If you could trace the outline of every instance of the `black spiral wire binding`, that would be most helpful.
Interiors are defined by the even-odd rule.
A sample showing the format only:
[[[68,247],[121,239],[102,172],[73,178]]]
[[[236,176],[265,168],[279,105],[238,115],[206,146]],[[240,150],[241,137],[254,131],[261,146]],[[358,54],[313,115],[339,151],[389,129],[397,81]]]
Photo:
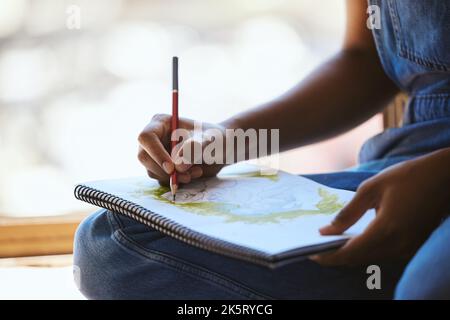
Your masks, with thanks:
[[[200,233],[183,226],[171,220],[132,202],[102,191],[83,185],[77,185],[74,190],[74,196],[78,199],[105,209],[122,214],[176,239],[197,247],[234,258],[242,259],[257,264],[270,267],[275,265],[276,258],[258,250],[248,248],[206,235]]]

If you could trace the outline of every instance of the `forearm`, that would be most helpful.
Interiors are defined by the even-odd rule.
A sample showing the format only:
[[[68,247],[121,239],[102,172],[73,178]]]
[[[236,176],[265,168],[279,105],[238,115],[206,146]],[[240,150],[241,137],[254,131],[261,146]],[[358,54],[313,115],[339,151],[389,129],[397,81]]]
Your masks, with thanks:
[[[303,81],[279,98],[228,119],[222,123],[225,127],[246,129],[255,128],[280,129],[280,147],[281,151],[319,141],[336,135],[356,126],[381,110],[396,92],[396,87],[385,75],[374,52],[359,50],[343,50],[321,66]]]

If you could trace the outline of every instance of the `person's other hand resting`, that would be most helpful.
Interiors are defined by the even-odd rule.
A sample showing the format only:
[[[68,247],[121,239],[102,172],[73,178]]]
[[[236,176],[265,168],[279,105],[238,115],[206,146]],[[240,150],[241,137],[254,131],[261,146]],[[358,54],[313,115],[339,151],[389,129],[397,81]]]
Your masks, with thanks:
[[[387,169],[361,184],[354,197],[336,217],[331,224],[320,229],[321,235],[330,235],[341,234],[355,223],[368,210],[372,208],[376,209],[376,217],[361,235],[354,237],[338,250],[310,257],[315,261],[323,265],[358,265],[395,259],[410,258],[450,211],[450,147],[419,158],[402,163]]]

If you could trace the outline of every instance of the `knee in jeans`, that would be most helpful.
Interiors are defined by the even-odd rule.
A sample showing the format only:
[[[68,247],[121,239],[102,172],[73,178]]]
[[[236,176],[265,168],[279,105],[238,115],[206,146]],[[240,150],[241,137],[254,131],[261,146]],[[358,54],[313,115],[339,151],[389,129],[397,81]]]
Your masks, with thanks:
[[[106,210],[100,210],[83,220],[77,229],[74,242],[74,265],[73,269],[74,281],[81,292],[88,298],[96,299],[108,297],[104,284],[110,282],[107,278],[108,274],[108,257],[107,255],[111,253],[108,244],[111,240],[111,235],[112,231],[108,222]]]
[[[395,290],[395,299],[400,300],[425,300],[446,299],[450,299],[450,292],[448,278],[445,274],[446,271],[433,268],[421,259],[414,258],[412,260],[405,270]]]

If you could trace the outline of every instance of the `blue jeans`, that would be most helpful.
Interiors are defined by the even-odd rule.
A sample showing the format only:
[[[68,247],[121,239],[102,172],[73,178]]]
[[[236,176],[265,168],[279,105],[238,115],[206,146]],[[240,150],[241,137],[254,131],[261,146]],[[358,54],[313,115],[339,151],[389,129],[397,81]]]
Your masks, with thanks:
[[[450,298],[450,218],[446,219],[434,232],[409,262],[395,262],[381,266],[382,276],[382,290],[368,290],[366,286],[366,268],[324,268],[308,260],[295,263],[275,270],[271,270],[192,247],[115,213],[102,210],[89,217],[80,225],[75,242],[75,265],[79,266],[81,291],[89,298],[187,299],[206,298],[216,299],[269,298],[302,299],[355,298]],[[448,19],[444,14],[450,9],[450,2],[439,0],[400,0],[392,1],[370,0],[370,4],[377,5],[381,10],[381,27],[372,29],[381,61],[386,74],[403,90],[410,96],[402,127],[387,130],[371,139],[364,146],[360,154],[360,162],[366,163],[356,171],[310,176],[314,180],[333,187],[354,190],[362,181],[401,158],[419,155],[450,146],[450,73]]]
[[[450,219],[446,220],[430,237],[410,262],[395,262],[381,265],[381,290],[368,290],[366,283],[367,278],[366,267],[323,267],[309,260],[301,261],[273,270],[213,253],[185,244],[126,217],[106,210],[100,210],[83,221],[76,234],[74,253],[74,264],[79,272],[79,283],[81,292],[87,297],[93,299],[296,299],[390,299],[394,296],[399,299],[420,298],[450,298],[450,254],[448,247],[450,240]],[[341,172],[329,174],[313,175],[307,176],[320,183],[333,187],[355,190],[361,182],[375,173],[371,172]]]

